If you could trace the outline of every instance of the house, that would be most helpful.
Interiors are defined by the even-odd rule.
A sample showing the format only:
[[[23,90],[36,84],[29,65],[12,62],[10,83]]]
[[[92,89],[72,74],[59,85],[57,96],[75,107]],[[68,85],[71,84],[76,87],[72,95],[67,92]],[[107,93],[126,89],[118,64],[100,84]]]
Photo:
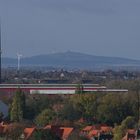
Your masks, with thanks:
[[[127,131],[127,132],[125,136],[124,136],[122,140],[136,140],[136,130],[134,129],[130,129],[128,130]]]
[[[110,134],[112,133],[113,129],[112,127],[108,126],[101,126],[100,131],[101,129],[101,133]]]
[[[60,127],[60,130],[63,130],[62,137],[61,135],[62,140],[68,140],[69,137],[72,133],[74,129],[69,127]]]
[[[8,126],[8,124],[6,124],[3,122],[1,122],[0,125],[0,135],[3,135],[5,132]]]
[[[137,135],[136,133],[137,137],[137,140],[140,140],[140,127],[137,131]]]
[[[81,130],[80,135],[83,136],[87,136],[89,133],[93,128],[93,126],[87,126]]]
[[[91,140],[98,140],[98,137],[100,133],[100,130],[91,130],[88,135],[88,138]]]
[[[106,134],[100,133],[99,137],[98,135],[98,140],[113,140],[113,134]]]
[[[20,139],[23,140],[28,140],[32,139],[32,137],[34,133],[36,130],[36,128],[34,127],[30,127],[32,128],[25,128],[23,133],[21,134]]]
[[[98,137],[98,140],[113,140],[113,128],[109,126],[104,126],[106,125],[100,127],[100,133]]]
[[[44,127],[44,129],[48,129],[52,131],[52,132],[63,140],[68,140],[74,129],[70,127],[63,127],[52,125],[48,125]]]
[[[113,131],[112,133],[113,129],[113,128],[109,126],[105,125],[95,125],[91,126],[87,126],[83,129],[82,130],[80,133],[81,136],[85,136],[90,140],[112,140],[113,138]]]

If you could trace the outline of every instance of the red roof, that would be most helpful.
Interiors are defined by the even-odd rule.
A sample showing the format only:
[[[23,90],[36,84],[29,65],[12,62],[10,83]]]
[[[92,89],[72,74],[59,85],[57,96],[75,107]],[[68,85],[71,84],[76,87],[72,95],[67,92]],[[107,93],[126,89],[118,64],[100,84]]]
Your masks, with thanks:
[[[136,132],[136,130],[134,129],[129,129],[126,131],[130,134],[135,134]]]
[[[101,126],[101,131],[106,133],[111,132],[112,132],[112,129],[114,128],[107,126]]]
[[[47,125],[43,128],[46,129],[51,129],[52,127],[52,125]]]
[[[73,128],[67,127],[61,127],[53,125],[47,125],[47,126],[43,128],[45,129],[49,129],[58,136],[63,139],[64,139],[68,138],[71,133],[73,130]]]
[[[28,140],[31,136],[35,130],[37,128],[33,127],[35,128],[25,128],[24,131],[25,136],[25,140]]]
[[[135,137],[136,130],[134,129],[129,129],[128,128],[127,133],[123,138],[122,140],[127,140],[132,139],[130,140],[135,140],[136,135]]]
[[[81,130],[83,131],[91,131],[93,128],[93,126],[86,126],[86,127]]]
[[[91,130],[88,135],[89,138],[93,137],[98,136],[98,135],[100,132],[100,130]]]
[[[73,128],[67,127],[60,127],[61,131],[62,129],[63,131],[61,138],[64,139],[68,138],[69,137],[73,130]]]

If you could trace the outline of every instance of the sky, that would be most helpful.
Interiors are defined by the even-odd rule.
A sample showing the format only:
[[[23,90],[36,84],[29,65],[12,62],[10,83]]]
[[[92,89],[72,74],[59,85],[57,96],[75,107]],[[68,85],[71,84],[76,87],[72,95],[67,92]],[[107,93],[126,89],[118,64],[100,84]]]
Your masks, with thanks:
[[[21,53],[24,57],[42,54],[56,53],[57,52],[73,51],[95,55],[104,56],[112,56],[129,58],[138,59],[140,60],[140,0],[0,0],[0,12],[2,31],[2,39],[3,57],[16,57],[16,53]]]

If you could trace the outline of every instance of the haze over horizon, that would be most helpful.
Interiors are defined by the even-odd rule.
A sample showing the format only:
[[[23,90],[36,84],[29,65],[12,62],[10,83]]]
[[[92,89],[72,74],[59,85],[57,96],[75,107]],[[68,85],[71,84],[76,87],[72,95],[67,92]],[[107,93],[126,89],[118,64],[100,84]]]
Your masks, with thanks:
[[[2,25],[2,36],[3,56],[16,57],[17,52],[23,53],[24,57],[37,55],[40,54],[48,54],[54,52],[64,52],[69,50],[93,55],[102,56],[109,56],[136,59],[140,60],[140,54],[139,56],[140,48],[140,15],[139,17],[140,9],[140,1],[138,0],[74,0],[19,0],[0,0],[0,14]]]

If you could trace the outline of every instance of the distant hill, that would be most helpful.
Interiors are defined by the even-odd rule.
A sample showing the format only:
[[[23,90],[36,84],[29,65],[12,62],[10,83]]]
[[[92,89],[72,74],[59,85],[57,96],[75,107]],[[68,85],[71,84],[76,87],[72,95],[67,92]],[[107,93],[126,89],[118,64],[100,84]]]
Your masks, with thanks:
[[[22,58],[21,63],[22,66],[37,66],[61,68],[74,69],[90,69],[115,67],[127,67],[131,66],[133,67],[140,66],[140,62],[139,60],[135,60],[123,58],[115,57],[111,57],[97,56],[74,52],[69,51],[69,52],[60,53],[56,53],[52,54],[42,55],[34,56],[26,58]],[[3,62],[2,60],[4,66],[16,66],[17,64],[17,59],[9,58],[3,58]]]

